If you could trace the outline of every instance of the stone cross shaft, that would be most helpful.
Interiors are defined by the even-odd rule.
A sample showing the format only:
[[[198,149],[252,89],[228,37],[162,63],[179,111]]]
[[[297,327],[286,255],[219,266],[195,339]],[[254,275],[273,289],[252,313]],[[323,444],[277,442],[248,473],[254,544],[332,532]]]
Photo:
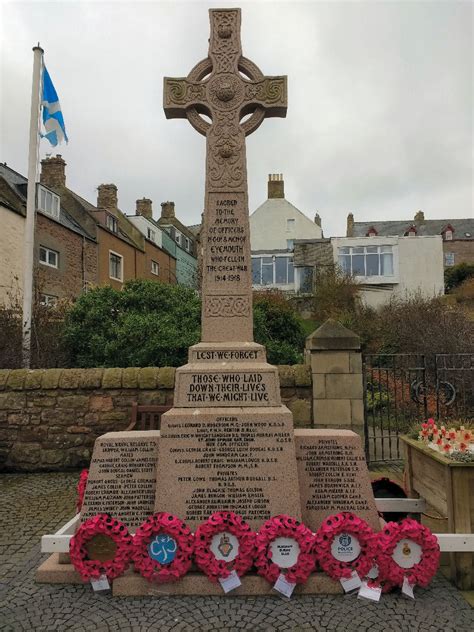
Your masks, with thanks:
[[[164,78],[164,110],[167,118],[185,118],[207,139],[205,205],[201,241],[203,249],[202,260],[202,342],[253,341],[252,286],[245,137],[257,129],[265,117],[286,116],[287,102],[287,77],[265,77],[254,63],[242,56],[240,37],[241,9],[210,9],[211,32],[208,57],[197,64],[186,78]],[[210,117],[209,122],[200,115]]]

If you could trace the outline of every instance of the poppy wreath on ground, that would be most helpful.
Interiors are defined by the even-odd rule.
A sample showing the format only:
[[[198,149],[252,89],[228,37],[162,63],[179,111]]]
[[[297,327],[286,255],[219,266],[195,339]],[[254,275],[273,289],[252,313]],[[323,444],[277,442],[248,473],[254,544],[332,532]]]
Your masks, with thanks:
[[[102,575],[106,575],[108,579],[113,579],[121,575],[128,567],[130,562],[132,542],[132,537],[129,533],[127,527],[121,522],[108,514],[99,514],[83,522],[70,541],[70,554],[71,562],[84,580],[97,579]],[[96,552],[101,548],[107,550],[106,557],[110,559],[91,559],[91,552],[87,547],[93,545],[93,539],[102,536],[101,541],[94,544]]]
[[[393,584],[402,586],[405,576],[411,585],[427,586],[435,574],[439,566],[440,552],[438,540],[427,527],[412,519],[407,518],[400,523],[388,522],[377,536],[377,564],[379,568],[379,577],[381,581],[387,581]],[[421,550],[421,557],[418,562],[406,567],[400,566],[394,558],[397,545],[401,544],[400,549],[401,556],[405,556],[409,565],[413,551],[408,542],[402,542],[407,539],[418,545]]]
[[[233,570],[239,577],[244,575],[253,565],[255,553],[255,534],[241,516],[229,511],[220,511],[212,514],[208,519],[197,528],[194,538],[194,557],[196,565],[201,569],[212,582],[227,578]],[[223,559],[218,559],[212,550],[213,539],[220,534],[223,536],[218,541],[217,547]],[[238,549],[235,555],[234,544],[227,534],[236,537],[238,544]],[[229,557],[229,561],[225,561],[225,557]]]
[[[185,523],[175,516],[164,512],[160,512],[152,515],[138,528],[133,538],[132,557],[135,568],[143,577],[150,581],[162,583],[177,580],[187,573],[192,564],[193,542],[193,537],[192,533]]]
[[[255,562],[257,572],[271,583],[275,583],[280,574],[284,574],[286,580],[291,583],[299,584],[305,582],[315,567],[315,559],[311,552],[314,542],[313,532],[301,522],[287,515],[280,515],[267,520],[257,534],[256,543],[257,552]],[[278,538],[288,538],[296,541],[300,548],[296,563],[288,568],[281,567],[273,561],[272,544]]]
[[[83,469],[80,474],[79,480],[77,486],[77,502],[76,506],[77,508],[77,512],[80,512],[82,508],[86,487],[88,478],[89,470],[87,469]]]
[[[352,572],[356,570],[361,578],[365,578],[373,566],[376,553],[376,545],[375,534],[367,523],[350,512],[341,512],[341,513],[327,517],[323,522],[316,534],[313,552],[323,570],[333,579],[338,580],[350,577]],[[356,558],[350,561],[339,560],[333,555],[332,548],[335,539],[342,534],[346,534],[356,539],[360,547],[360,552]],[[348,540],[346,547],[351,545]]]

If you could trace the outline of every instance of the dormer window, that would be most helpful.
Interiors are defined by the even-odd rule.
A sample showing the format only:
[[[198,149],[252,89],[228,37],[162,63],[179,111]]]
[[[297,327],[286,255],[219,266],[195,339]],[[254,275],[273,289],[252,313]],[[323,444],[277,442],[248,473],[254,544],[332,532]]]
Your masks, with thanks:
[[[378,233],[376,229],[372,226],[373,227],[370,227],[366,235],[366,236],[370,237],[374,237],[378,235]]]
[[[56,219],[59,219],[60,201],[60,197],[56,194],[40,185],[38,185],[37,204],[38,209],[44,213]]]
[[[150,240],[155,242],[156,240],[156,231],[150,228],[147,228],[147,236]]]
[[[412,237],[416,237],[417,235],[417,229],[415,225],[412,225],[404,234],[404,236]]]
[[[106,218],[106,225],[108,229],[114,233],[118,233],[118,224],[117,220],[114,216],[107,213]]]
[[[181,246],[182,240],[181,241],[182,235],[177,230],[176,233],[175,240],[177,244]]]
[[[189,238],[185,237],[185,247],[186,251],[190,252],[190,242]]]
[[[442,234],[443,240],[444,240],[448,241],[453,240],[453,235],[454,231],[451,225],[448,225],[443,229]]]

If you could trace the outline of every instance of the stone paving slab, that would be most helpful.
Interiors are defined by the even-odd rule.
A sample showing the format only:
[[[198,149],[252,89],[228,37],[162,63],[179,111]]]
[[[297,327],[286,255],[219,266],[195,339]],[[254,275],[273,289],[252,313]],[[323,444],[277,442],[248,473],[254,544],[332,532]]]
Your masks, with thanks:
[[[211,630],[250,630],[254,631],[287,630],[398,632],[418,631],[423,632],[471,632],[474,628],[474,612],[457,589],[439,574],[428,590],[416,589],[416,600],[412,601],[395,594],[383,596],[379,605],[360,600],[353,596],[298,596],[289,601],[274,597],[174,597],[114,598],[109,594],[94,594],[89,586],[38,585],[34,581],[36,567],[48,557],[40,553],[39,541],[42,534],[55,531],[73,515],[78,472],[66,473],[3,475],[0,479],[1,518],[0,543],[0,631],[27,631],[124,632]]]

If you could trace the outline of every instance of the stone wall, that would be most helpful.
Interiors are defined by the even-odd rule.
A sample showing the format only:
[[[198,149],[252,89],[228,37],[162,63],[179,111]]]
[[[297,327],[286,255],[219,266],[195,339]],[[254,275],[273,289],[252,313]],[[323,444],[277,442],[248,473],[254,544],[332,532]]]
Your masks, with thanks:
[[[106,432],[124,430],[129,424],[132,403],[155,405],[172,405],[174,388],[175,368],[147,368],[0,370],[0,469],[18,471],[55,470],[88,466],[95,439]],[[279,366],[282,400],[293,412],[295,426],[311,426],[312,393],[311,371],[309,366]]]

